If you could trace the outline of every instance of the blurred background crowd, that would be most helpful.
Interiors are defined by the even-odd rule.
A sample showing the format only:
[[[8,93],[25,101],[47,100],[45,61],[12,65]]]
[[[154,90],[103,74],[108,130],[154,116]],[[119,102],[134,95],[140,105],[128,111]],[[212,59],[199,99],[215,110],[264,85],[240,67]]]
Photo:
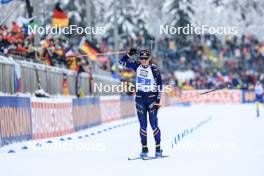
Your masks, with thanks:
[[[164,78],[164,84],[171,84],[186,89],[210,89],[215,88],[226,82],[231,83],[232,88],[243,89],[252,89],[258,79],[263,81],[263,76],[260,71],[264,70],[264,43],[261,43],[257,38],[252,35],[243,36],[239,38],[236,36],[228,36],[224,41],[219,39],[214,35],[205,35],[203,36],[193,36],[186,43],[179,42],[169,38],[160,38],[155,40],[154,49],[152,53],[153,62],[159,65]],[[49,37],[45,38],[40,41],[40,47],[35,47],[33,34],[29,35],[25,32],[23,27],[18,26],[14,21],[11,28],[4,25],[0,26],[0,53],[7,55],[13,55],[22,56],[21,58],[39,63],[66,68],[78,71],[81,64],[89,64],[89,59],[86,57],[78,57],[82,54],[81,50],[73,50],[66,38],[59,37],[55,38]],[[95,63],[100,65],[101,69],[112,73],[115,78],[126,80],[133,80],[134,74],[129,70],[118,69],[115,65],[115,55],[98,58]],[[102,52],[108,52],[107,41],[100,45],[95,41],[94,45],[98,46],[98,53]],[[139,40],[130,46],[136,46],[141,42]],[[184,74],[179,75],[180,71]],[[129,48],[123,48],[124,51]]]
[[[19,20],[14,20],[10,25],[0,22],[0,54],[10,56],[16,56],[16,58],[57,67],[65,68],[79,72],[85,71],[82,66],[90,66],[90,69],[97,67],[102,70],[110,73],[116,79],[133,83],[134,73],[130,70],[121,67],[116,63],[123,54],[100,55],[100,53],[105,53],[113,51],[125,51],[132,47],[142,48],[151,50],[153,62],[158,65],[162,73],[164,84],[170,84],[186,90],[197,89],[209,89],[216,88],[226,82],[230,83],[231,87],[237,89],[252,89],[258,80],[264,83],[264,44],[257,35],[249,34],[245,35],[221,36],[205,34],[206,35],[166,36],[151,34],[147,30],[145,19],[151,20],[145,8],[141,4],[151,5],[148,0],[123,3],[117,3],[112,1],[107,4],[98,0],[98,6],[94,7],[96,11],[101,12],[96,15],[98,22],[107,21],[112,21],[113,14],[109,12],[116,12],[120,16],[121,22],[117,21],[118,47],[116,47],[115,38],[111,37],[115,34],[113,27],[109,29],[109,35],[97,38],[93,36],[82,36],[48,35],[38,36],[28,31],[28,25],[38,25],[34,19],[29,9],[27,16],[30,20],[23,16],[25,24]],[[63,17],[67,22],[62,24],[66,25],[78,23],[77,12],[80,18],[84,18],[79,14],[84,13],[83,9],[74,11],[74,7],[76,4],[70,1],[65,1],[63,6],[59,3],[53,4],[52,9],[54,10],[49,10],[49,19],[43,18],[44,23],[53,23],[54,19]],[[175,23],[175,25],[185,25],[193,22],[191,17],[185,15],[177,14],[173,14],[180,17]],[[180,1],[167,0],[166,5],[184,4],[186,1]],[[133,3],[139,2],[138,7],[141,13],[133,14]],[[104,10],[102,6],[106,4],[110,8],[115,7],[108,12],[105,12],[106,16],[100,16]],[[87,7],[93,8],[93,2],[85,1]],[[220,10],[225,4],[212,4]],[[203,13],[196,6],[196,14]],[[121,16],[125,14],[122,9],[126,10],[125,20]],[[152,2],[161,5],[160,0]],[[134,18],[130,25],[126,23]],[[79,19],[79,23],[85,21],[85,19]],[[31,5],[27,3],[25,10]],[[137,28],[132,28],[132,22]],[[32,2],[36,9],[37,5]],[[6,4],[13,0],[8,0]],[[243,2],[241,5],[246,6]]]
[[[178,45],[173,42],[166,42],[166,40],[161,40],[158,42],[160,50],[158,51],[161,56],[163,52],[165,57],[161,59],[164,67],[164,70],[170,70],[171,74],[167,74],[167,84],[173,79],[176,85],[185,89],[209,89],[216,88],[225,82],[231,83],[232,88],[243,89],[252,89],[254,86],[257,80],[263,81],[264,57],[264,43],[261,43],[258,39],[251,35],[246,36],[244,35],[239,38],[236,36],[228,36],[224,41],[220,41],[215,35],[205,35],[204,38],[198,37],[188,43],[184,46]],[[173,74],[175,70],[182,70],[180,71],[191,70],[188,74],[192,77],[190,79],[180,80],[180,75],[177,80],[177,75]],[[171,50],[169,45],[172,45]]]

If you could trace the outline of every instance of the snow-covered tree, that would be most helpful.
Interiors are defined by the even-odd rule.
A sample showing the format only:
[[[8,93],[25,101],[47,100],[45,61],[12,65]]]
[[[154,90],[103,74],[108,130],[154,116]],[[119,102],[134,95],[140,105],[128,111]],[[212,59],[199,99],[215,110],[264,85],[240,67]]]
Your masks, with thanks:
[[[198,24],[207,24],[213,26],[237,27],[238,31],[238,35],[247,34],[249,33],[254,34],[260,37],[264,35],[263,29],[263,25],[262,25],[264,21],[262,17],[264,13],[264,2],[261,0],[207,0],[203,1],[197,0],[193,0],[195,8],[195,15],[194,17]]]
[[[194,11],[193,7],[192,0],[167,0],[165,3],[164,7],[163,7],[165,12],[167,16],[166,21],[166,25],[168,25],[174,27],[184,27],[193,23],[193,17]],[[186,44],[186,43],[188,39],[188,35],[182,33],[182,31],[178,31],[178,34],[172,36],[175,40],[177,43]]]
[[[187,25],[188,24],[192,23],[194,11],[193,7],[192,0],[167,0],[164,6],[165,10],[166,11],[168,16],[167,21],[167,23],[173,26],[181,26],[183,27]]]
[[[165,17],[167,16],[165,12],[164,14],[163,8],[164,0],[145,0],[143,5],[144,11],[144,15],[142,15],[142,19],[144,19],[146,23],[146,26],[150,35],[154,36],[159,37],[160,31],[159,32],[160,25],[164,24],[166,19]],[[143,2],[142,0],[141,2]]]
[[[262,0],[232,0],[226,4],[226,8],[228,9],[229,13],[234,12],[237,14],[238,18],[239,29],[240,33],[252,33],[261,36],[264,34],[263,29],[264,19],[263,21],[264,9],[264,1]]]
[[[135,18],[137,9],[136,10],[136,5],[134,1],[130,0],[125,1],[121,0],[113,0],[109,5],[107,9],[108,9],[105,15],[105,26],[107,33],[107,37],[112,44],[114,41],[114,37],[113,39],[115,25],[117,26],[119,41],[119,42],[123,43],[122,40],[136,39],[136,32],[135,32],[137,27]]]

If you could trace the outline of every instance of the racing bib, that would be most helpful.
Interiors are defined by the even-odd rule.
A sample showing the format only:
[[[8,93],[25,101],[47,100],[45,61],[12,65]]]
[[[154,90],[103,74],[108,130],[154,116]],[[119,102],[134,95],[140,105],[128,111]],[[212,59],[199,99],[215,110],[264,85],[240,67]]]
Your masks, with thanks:
[[[145,92],[154,92],[158,89],[156,89],[156,84],[151,68],[151,66],[144,67],[141,65],[137,68],[136,85],[136,90],[139,90]]]

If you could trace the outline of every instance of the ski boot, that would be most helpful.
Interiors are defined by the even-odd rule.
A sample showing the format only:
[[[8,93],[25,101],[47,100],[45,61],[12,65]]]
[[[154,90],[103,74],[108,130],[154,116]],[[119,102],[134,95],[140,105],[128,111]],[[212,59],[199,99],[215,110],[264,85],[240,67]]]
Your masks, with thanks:
[[[148,156],[148,148],[146,144],[144,145],[142,145],[142,152],[140,153],[140,157],[143,158]]]
[[[156,142],[156,148],[155,157],[162,157],[162,151],[160,147],[160,142]]]
[[[155,157],[159,158],[162,157],[162,150],[157,151],[156,149],[155,156]]]

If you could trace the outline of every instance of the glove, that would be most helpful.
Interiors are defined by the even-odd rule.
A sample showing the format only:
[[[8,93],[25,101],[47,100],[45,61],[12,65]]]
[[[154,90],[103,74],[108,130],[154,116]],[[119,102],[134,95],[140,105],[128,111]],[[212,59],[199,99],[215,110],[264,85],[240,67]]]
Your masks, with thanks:
[[[157,109],[159,109],[161,105],[159,104],[154,104],[154,108]]]
[[[161,105],[160,104],[160,100],[161,99],[157,98],[154,105],[154,108],[159,109]]]
[[[160,104],[159,104],[154,101],[154,102],[149,105],[150,110],[151,109],[154,108],[155,109],[159,109],[160,108]]]
[[[130,57],[136,54],[137,49],[135,48],[131,48],[130,50],[129,48],[128,55]]]
[[[160,98],[157,98],[155,101],[156,104],[160,104]]]

